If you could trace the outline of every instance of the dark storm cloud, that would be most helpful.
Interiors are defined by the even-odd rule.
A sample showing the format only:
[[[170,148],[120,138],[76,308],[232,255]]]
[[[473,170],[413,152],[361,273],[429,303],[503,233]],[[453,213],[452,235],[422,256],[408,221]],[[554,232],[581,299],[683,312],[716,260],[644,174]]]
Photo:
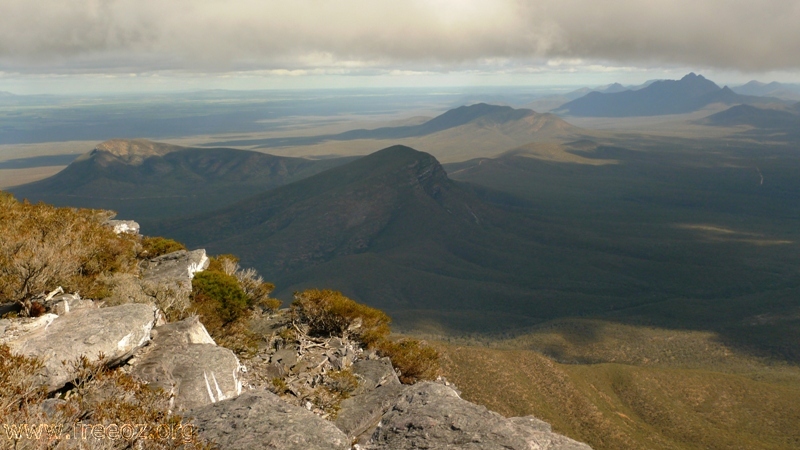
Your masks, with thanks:
[[[93,0],[0,0],[0,70],[30,72],[137,72],[159,70],[217,71],[260,69],[297,69],[432,68],[438,70],[475,65],[512,64],[537,58],[567,58],[611,64],[646,65],[674,64],[754,71],[800,68],[800,3],[795,0],[768,1],[716,0],[554,0],[532,1],[508,0],[406,0],[402,2],[375,0]]]

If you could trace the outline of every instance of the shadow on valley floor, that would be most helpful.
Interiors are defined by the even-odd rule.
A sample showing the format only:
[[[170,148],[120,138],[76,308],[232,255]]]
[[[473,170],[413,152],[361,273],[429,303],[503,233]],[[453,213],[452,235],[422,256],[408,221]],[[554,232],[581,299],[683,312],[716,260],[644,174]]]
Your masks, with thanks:
[[[591,318],[624,326],[640,326],[713,333],[713,339],[733,349],[752,355],[800,364],[800,284],[797,269],[800,264],[800,183],[796,176],[800,169],[796,148],[734,140],[684,140],[622,136],[612,143],[591,147],[584,141],[565,150],[585,157],[615,160],[616,164],[596,165],[544,161],[534,147],[495,158],[470,161],[445,166],[453,179],[469,182],[520,199],[515,202],[496,196],[482,196],[485,200],[505,205],[558,231],[558,240],[549,241],[563,251],[546,256],[550,262],[573,261],[573,266],[587,263],[591,250],[598,250],[609,257],[603,262],[589,262],[588,268],[599,269],[616,284],[607,297],[579,298],[564,291],[556,299],[558,315],[542,315],[541,310],[528,313],[532,320],[512,333],[522,335],[564,317]],[[562,341],[589,348],[603,339],[603,333],[587,321],[580,326],[561,328]],[[482,324],[478,313],[473,323],[436,316],[445,333],[478,331]],[[549,343],[537,348],[561,360],[566,357],[563,348]],[[491,332],[503,328],[502,324],[483,325],[490,339],[508,338],[508,334]],[[593,281],[585,271],[574,283],[588,282],[597,292],[602,278]],[[531,272],[531,278],[545,287],[551,282]],[[507,322],[511,329],[521,325],[521,316]],[[434,330],[409,321],[409,328]],[[488,314],[483,320],[494,322],[494,317]],[[576,362],[591,361],[582,356]]]

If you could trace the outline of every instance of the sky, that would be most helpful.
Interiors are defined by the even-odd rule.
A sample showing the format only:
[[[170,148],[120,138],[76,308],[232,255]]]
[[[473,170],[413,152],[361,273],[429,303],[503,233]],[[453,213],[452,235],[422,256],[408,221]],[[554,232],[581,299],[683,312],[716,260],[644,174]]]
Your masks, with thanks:
[[[0,90],[17,93],[124,92],[171,90],[480,85],[600,85],[616,81],[634,84],[656,78],[678,78],[692,70],[723,84],[743,83],[749,80],[800,82],[800,0],[787,0],[233,0],[0,0]]]

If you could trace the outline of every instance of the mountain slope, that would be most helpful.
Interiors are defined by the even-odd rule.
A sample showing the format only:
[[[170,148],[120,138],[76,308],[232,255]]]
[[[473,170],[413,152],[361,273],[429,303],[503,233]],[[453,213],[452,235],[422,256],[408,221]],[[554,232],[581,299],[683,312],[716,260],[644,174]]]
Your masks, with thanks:
[[[721,88],[703,76],[690,73],[678,81],[672,80],[657,81],[642,89],[612,93],[593,92],[563,105],[555,112],[576,116],[605,117],[621,117],[646,116],[687,113],[695,111],[709,104],[718,103],[732,104],[739,103],[765,103],[770,100],[765,98],[743,96],[735,93],[727,87]]]
[[[482,103],[450,110],[419,125],[352,130],[340,134],[311,136],[224,141],[207,144],[215,146],[253,146],[257,148],[291,147],[293,155],[298,147],[310,148],[314,154],[341,153],[352,147],[349,142],[358,141],[367,143],[370,152],[391,144],[401,144],[424,150],[441,159],[452,160],[460,158],[465,159],[477,156],[489,156],[532,141],[559,139],[564,136],[577,134],[582,131],[552,114],[540,114],[528,109],[515,109],[505,106],[498,106]]]
[[[62,171],[51,177],[37,182],[9,189],[19,197],[61,205],[113,209],[125,217],[133,218],[147,225],[161,219],[212,210],[254,194],[319,172],[350,160],[310,160],[299,158],[280,157],[256,152],[221,148],[207,149],[188,148],[141,140],[112,140],[100,144],[94,149],[78,158]]]
[[[483,317],[488,312],[511,318],[565,313],[567,305],[555,306],[546,301],[547,295],[536,296],[540,283],[529,275],[538,271],[552,281],[547,289],[583,290],[573,282],[576,269],[551,258],[545,267],[539,258],[556,250],[543,248],[541,241],[547,239],[533,221],[485,201],[469,186],[449,180],[440,164],[430,155],[398,145],[298,182],[271,190],[228,208],[202,216],[166,224],[160,233],[215,252],[233,252],[241,256],[244,264],[253,266],[278,286],[277,294],[285,296],[305,286],[324,286],[342,290],[349,295],[392,312],[423,310],[458,311]],[[609,287],[596,270],[583,267],[585,276]]]
[[[768,290],[796,287],[795,266],[780,261],[795,261],[796,208],[787,207],[797,188],[791,174],[796,165],[759,163],[768,181],[761,185],[755,168],[718,167],[660,151],[650,153],[580,141],[556,148],[525,148],[494,159],[482,159],[452,166],[453,177],[488,186],[482,187],[451,180],[432,156],[399,145],[202,216],[168,223],[157,232],[218,253],[235,253],[277,285],[276,295],[287,300],[293,291],[309,287],[329,287],[387,311],[404,326],[425,328],[426,321],[463,330],[507,329],[554,317],[607,314],[620,311],[647,315],[642,320],[663,320],[666,326],[708,327],[728,323],[731,312],[708,318],[737,301],[737,320],[789,305],[768,306],[758,296]],[[679,299],[692,299],[699,308],[677,320],[669,308],[686,309]],[[760,232],[765,223],[781,229]],[[727,223],[731,215],[748,220]],[[777,223],[775,211],[786,217]],[[754,297],[739,301],[746,292]]]
[[[743,126],[747,129],[741,132],[742,136],[759,139],[767,139],[773,141],[796,142],[800,141],[800,102],[790,107],[781,109],[767,108],[760,108],[748,105],[738,105],[707,117],[697,122],[704,125],[732,127]]]
[[[711,115],[702,120],[703,123],[718,126],[739,126],[743,125],[766,129],[779,129],[800,126],[800,114],[790,110],[784,110],[760,108],[748,105],[737,105],[726,110]]]

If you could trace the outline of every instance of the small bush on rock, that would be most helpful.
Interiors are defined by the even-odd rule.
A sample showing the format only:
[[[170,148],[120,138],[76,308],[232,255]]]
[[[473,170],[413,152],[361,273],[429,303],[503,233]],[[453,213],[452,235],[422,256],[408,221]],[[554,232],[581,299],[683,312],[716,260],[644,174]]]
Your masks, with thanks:
[[[201,320],[210,334],[219,344],[228,348],[242,356],[249,356],[256,353],[259,337],[249,329],[248,323],[255,301],[245,290],[236,276],[225,272],[223,264],[228,258],[213,258],[207,270],[195,274],[192,284],[191,302],[193,311],[200,316]],[[239,269],[237,264],[234,274]]]
[[[310,289],[296,294],[291,309],[293,320],[307,324],[311,335],[337,336],[350,335],[357,339],[366,346],[371,346],[389,334],[390,330],[389,325],[390,319],[384,312],[353,301],[337,291],[327,290]]]
[[[171,239],[160,237],[143,237],[141,243],[142,249],[139,255],[143,258],[153,258],[180,250],[186,250],[186,247],[181,243]]]
[[[274,289],[274,285],[264,281],[262,277],[258,275],[257,270],[250,268],[244,269],[240,267],[239,260],[235,255],[225,254],[212,258],[209,264],[208,271],[212,271],[221,272],[234,277],[238,280],[240,286],[247,296],[249,305],[259,307],[265,310],[274,311],[280,308],[281,304],[280,300],[268,297]]]
[[[241,288],[236,278],[221,272],[207,270],[196,274],[192,281],[192,300],[206,327],[219,327],[234,321],[243,315],[249,306],[247,295]]]
[[[439,361],[440,355],[435,349],[418,340],[406,338],[394,341],[386,339],[379,341],[376,346],[379,355],[390,358],[393,366],[400,371],[400,381],[406,384],[412,384],[422,380],[434,380],[439,374],[440,366]]]
[[[359,380],[353,373],[351,369],[330,372],[325,382],[325,386],[331,391],[337,393],[343,399],[349,397],[352,392],[359,386]]]

